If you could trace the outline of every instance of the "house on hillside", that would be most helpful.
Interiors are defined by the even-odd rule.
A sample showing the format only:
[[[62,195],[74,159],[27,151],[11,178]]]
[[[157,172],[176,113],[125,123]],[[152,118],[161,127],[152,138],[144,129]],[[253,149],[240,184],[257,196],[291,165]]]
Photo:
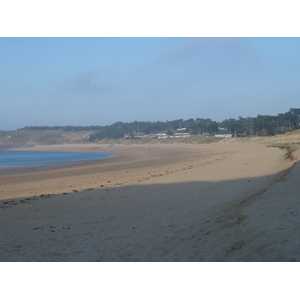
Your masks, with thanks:
[[[191,135],[188,133],[175,133],[174,136],[175,138],[184,137],[188,137]]]
[[[158,138],[159,139],[164,139],[168,137],[169,136],[165,133],[159,133],[156,135]]]
[[[225,130],[221,130],[214,134],[215,137],[230,138],[232,138],[232,134]]]

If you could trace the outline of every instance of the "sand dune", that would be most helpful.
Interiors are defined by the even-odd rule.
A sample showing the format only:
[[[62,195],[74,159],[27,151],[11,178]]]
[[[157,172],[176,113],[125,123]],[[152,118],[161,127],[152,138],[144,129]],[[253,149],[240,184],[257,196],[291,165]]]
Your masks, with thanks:
[[[258,143],[239,143],[232,140],[208,145],[187,145],[181,144],[161,145],[60,145],[49,147],[41,146],[26,150],[77,151],[91,151],[113,153],[116,157],[70,168],[20,174],[0,176],[0,222],[1,232],[0,261],[300,261],[298,181],[300,166],[285,158],[285,152],[277,148],[270,148]]]

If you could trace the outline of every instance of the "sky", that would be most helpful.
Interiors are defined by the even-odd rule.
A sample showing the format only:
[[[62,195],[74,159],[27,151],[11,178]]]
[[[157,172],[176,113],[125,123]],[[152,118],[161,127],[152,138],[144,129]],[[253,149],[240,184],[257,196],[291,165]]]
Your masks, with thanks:
[[[220,121],[230,118],[247,117],[255,117],[259,114],[276,115],[300,106],[300,86],[298,82],[300,77],[300,38],[224,37],[80,37],[1,37],[0,45],[0,130],[14,130],[25,126],[92,125],[109,125],[115,122],[152,121],[169,121],[177,119],[204,118]]]

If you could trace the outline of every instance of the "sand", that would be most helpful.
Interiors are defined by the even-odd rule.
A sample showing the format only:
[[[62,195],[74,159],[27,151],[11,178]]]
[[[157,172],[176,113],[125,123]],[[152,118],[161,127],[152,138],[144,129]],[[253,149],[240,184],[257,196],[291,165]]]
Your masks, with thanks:
[[[25,149],[33,151],[84,151],[112,153],[117,156],[69,168],[0,176],[0,261],[89,261],[93,262],[106,261],[185,261],[300,261],[299,204],[299,188],[297,183],[300,173],[300,166],[293,161],[285,159],[285,151],[258,143],[240,143],[232,139],[218,143],[197,145],[184,144],[106,145],[98,144],[39,146]]]

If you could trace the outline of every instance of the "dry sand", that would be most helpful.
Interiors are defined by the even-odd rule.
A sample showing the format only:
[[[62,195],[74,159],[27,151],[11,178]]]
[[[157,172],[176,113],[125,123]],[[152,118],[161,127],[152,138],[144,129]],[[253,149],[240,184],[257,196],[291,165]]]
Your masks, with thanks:
[[[26,150],[103,152],[117,154],[113,157],[70,168],[0,176],[0,261],[300,261],[299,177],[300,166],[293,161],[285,160],[285,151],[256,143],[239,143],[233,140],[206,145],[173,144],[159,145],[71,145],[41,146]]]

